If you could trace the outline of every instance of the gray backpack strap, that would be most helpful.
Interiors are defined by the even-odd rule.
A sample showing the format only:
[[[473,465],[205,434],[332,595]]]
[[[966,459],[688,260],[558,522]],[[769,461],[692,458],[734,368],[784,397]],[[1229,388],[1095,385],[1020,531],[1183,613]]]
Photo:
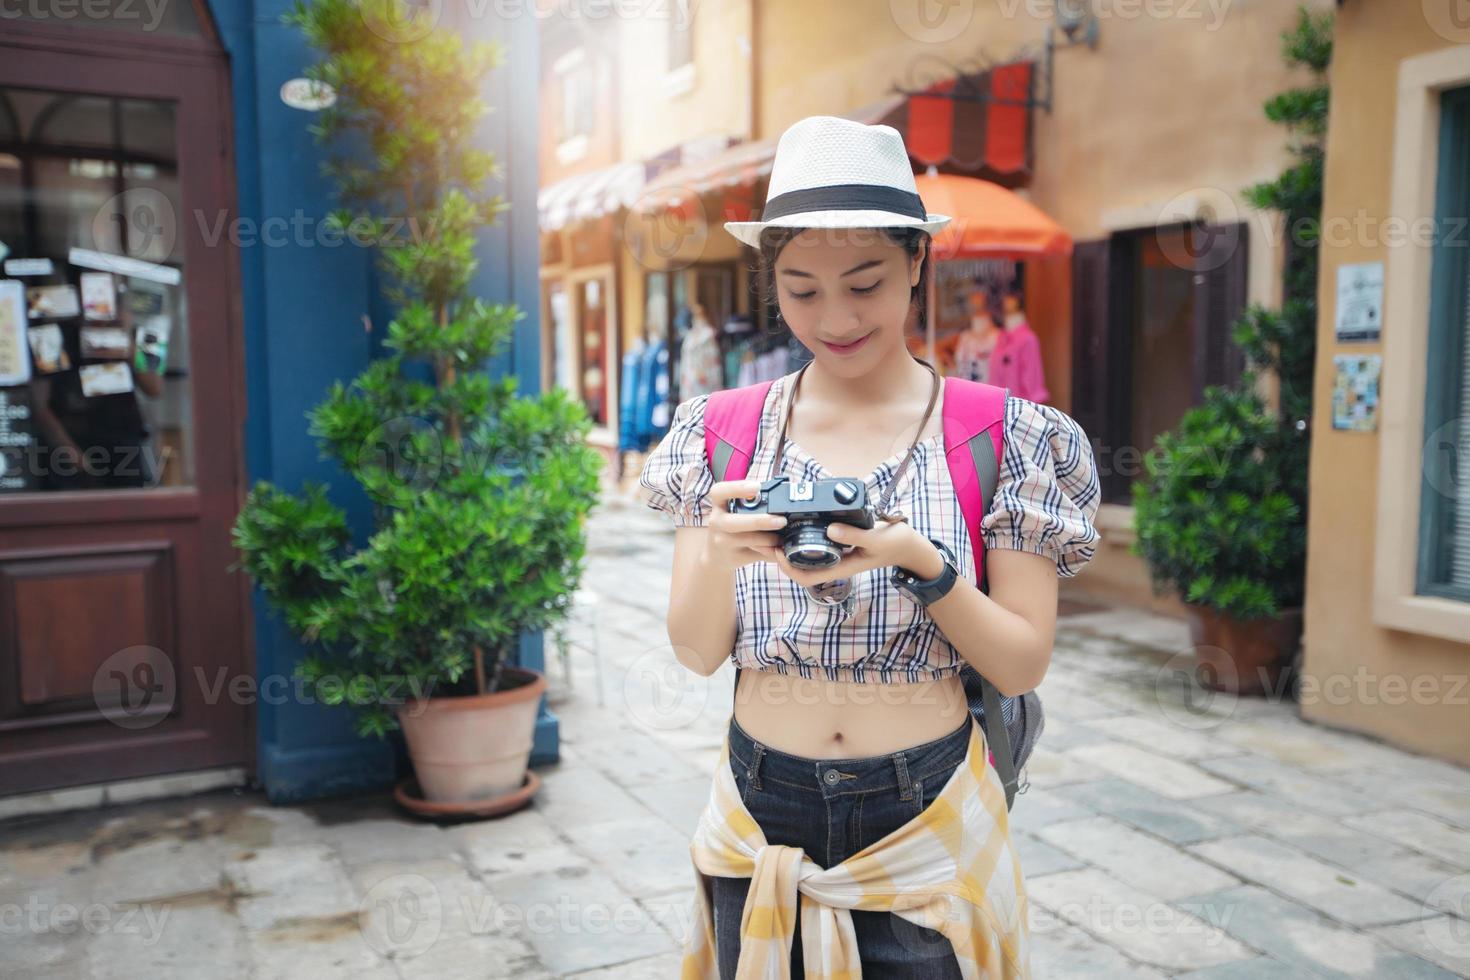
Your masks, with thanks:
[[[1009,734],[1004,721],[999,693],[993,685],[981,676],[980,680],[986,718],[993,719],[986,732],[994,758],[994,767],[1004,786],[1007,809],[1010,809],[1017,789],[1017,777]]]
[[[985,717],[992,722],[986,726],[987,739],[995,759],[994,766],[1004,786],[1007,809],[1011,807],[1017,788],[1017,777],[1009,731],[1005,723],[999,692],[989,681],[978,674]],[[981,488],[982,512],[988,511],[998,489],[999,475],[996,463],[997,451],[991,433],[995,430],[988,429],[969,440],[969,447]],[[988,575],[982,558],[979,574],[981,592],[988,593]]]

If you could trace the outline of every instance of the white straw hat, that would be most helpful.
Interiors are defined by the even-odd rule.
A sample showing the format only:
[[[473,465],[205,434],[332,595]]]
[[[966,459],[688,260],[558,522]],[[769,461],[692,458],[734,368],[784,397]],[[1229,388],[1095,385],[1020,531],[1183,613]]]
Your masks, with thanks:
[[[950,222],[950,216],[927,213],[917,191],[909,156],[898,131],[891,126],[865,124],[834,116],[816,115],[796,122],[781,135],[775,154],[761,221],[724,222],[725,229],[744,244],[758,248],[761,231],[767,227],[855,228],[912,227],[933,234]]]

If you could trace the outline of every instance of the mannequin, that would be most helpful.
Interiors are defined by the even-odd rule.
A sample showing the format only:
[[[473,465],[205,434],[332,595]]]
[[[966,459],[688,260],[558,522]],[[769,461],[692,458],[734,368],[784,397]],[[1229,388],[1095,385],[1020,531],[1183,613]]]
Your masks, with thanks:
[[[1045,403],[1051,397],[1045,383],[1039,338],[1032,330],[1023,309],[1020,291],[1013,284],[1003,292],[1004,321],[1000,339],[991,355],[989,383],[1010,388],[1013,395],[1039,403]]]
[[[961,377],[980,382],[988,381],[991,354],[999,342],[1001,331],[992,317],[989,289],[977,288],[969,294],[970,325],[959,338],[955,348],[956,374]]]
[[[679,384],[678,399],[682,401],[692,397],[713,392],[723,387],[723,375],[719,337],[714,327],[709,321],[701,304],[695,302],[692,306],[692,324],[681,345],[679,365]]]

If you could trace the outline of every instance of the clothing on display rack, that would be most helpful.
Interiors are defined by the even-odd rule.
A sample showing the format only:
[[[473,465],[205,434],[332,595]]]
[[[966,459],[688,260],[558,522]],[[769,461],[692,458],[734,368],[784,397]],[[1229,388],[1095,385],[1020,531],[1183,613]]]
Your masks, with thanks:
[[[732,353],[736,356],[735,386],[742,386],[774,379],[788,373],[791,358],[785,337],[756,334],[742,340]]]
[[[684,338],[680,347],[678,370],[679,380],[677,398],[681,401],[698,395],[711,393],[724,387],[724,378],[719,335],[711,323],[702,316],[696,315],[688,333]]]
[[[662,340],[649,341],[645,339],[625,355],[622,366],[622,389],[620,397],[619,449],[645,451],[652,441],[667,431],[671,416],[668,345]]]
[[[1039,403],[1047,403],[1050,395],[1045,383],[1039,339],[1022,313],[1007,315],[1005,326],[990,359],[990,384],[1009,388],[1014,395]]]
[[[636,414],[636,400],[638,369],[645,344],[640,342],[624,355],[621,366],[619,401],[619,451],[643,450],[637,437]]]
[[[954,355],[956,374],[960,377],[984,383],[989,382],[989,370],[990,358],[998,343],[1001,333],[999,329],[984,331],[975,327],[963,331],[955,346]]]

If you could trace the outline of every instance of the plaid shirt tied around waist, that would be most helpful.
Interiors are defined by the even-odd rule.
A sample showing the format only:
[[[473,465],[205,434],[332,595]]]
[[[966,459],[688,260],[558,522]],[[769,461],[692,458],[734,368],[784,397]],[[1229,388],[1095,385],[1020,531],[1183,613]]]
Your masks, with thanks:
[[[770,844],[743,803],[730,766],[727,734],[709,799],[690,847],[697,878],[691,928],[685,943],[680,975],[683,980],[718,980],[710,876],[752,878],[742,921],[737,980],[788,979],[795,928],[801,928],[804,975],[811,980],[857,980],[863,975],[850,910],[888,911],[949,938],[965,980],[1030,980],[1029,910],[1023,875],[1009,831],[1004,789],[989,763],[983,729],[972,721],[968,752],[933,802],[904,826],[831,868],[821,869],[801,848]]]

